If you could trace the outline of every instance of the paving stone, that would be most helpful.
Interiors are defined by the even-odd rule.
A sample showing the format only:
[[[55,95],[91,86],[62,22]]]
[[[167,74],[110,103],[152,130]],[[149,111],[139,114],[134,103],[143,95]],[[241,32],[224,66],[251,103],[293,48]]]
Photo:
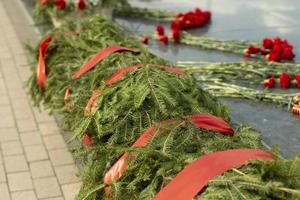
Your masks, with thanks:
[[[38,198],[44,198],[57,197],[62,195],[61,192],[60,188],[56,179],[57,178],[51,177],[47,178],[36,179],[35,178],[34,183],[36,190],[36,191]]]
[[[15,115],[16,119],[34,119],[33,113],[31,109],[31,107],[27,99],[26,98],[24,99],[14,99],[12,102],[13,108]]]
[[[20,119],[16,121],[18,129],[20,132],[21,133],[36,131],[38,130],[38,127],[36,123],[33,118],[29,118],[31,119]]]
[[[12,199],[13,200],[37,200],[37,198],[35,192],[32,190],[28,191],[13,192],[11,193]]]
[[[27,160],[30,162],[35,161],[39,161],[47,159],[48,157],[45,147],[42,145],[35,145],[33,146],[27,146],[23,148],[25,148],[25,152]]]
[[[49,153],[50,159],[53,165],[56,166],[68,164],[70,164],[74,163],[74,161],[70,152],[69,153],[67,149],[56,149],[58,150],[53,150],[49,151]]]
[[[10,200],[10,197],[7,183],[0,183],[0,190],[1,200],[3,199],[4,200]]]
[[[15,155],[22,154],[23,152],[22,146],[20,141],[18,140],[14,141],[4,142],[1,144],[3,155],[7,156],[8,155]]]
[[[0,182],[6,182],[6,175],[5,170],[3,164],[0,164]]]
[[[59,129],[56,123],[57,122],[42,122],[44,123],[39,123],[39,127],[42,135],[46,135],[57,134],[59,133]]]
[[[47,112],[42,110],[43,111],[39,111],[37,108],[33,108],[33,111],[37,122],[46,122],[55,123],[55,121],[54,117],[48,114]]]
[[[14,127],[15,125],[13,114],[11,109],[9,105],[1,105],[0,108],[0,119],[1,117],[0,124],[0,128]]]
[[[8,179],[9,187],[11,191],[16,191],[29,190],[33,189],[33,186],[31,178],[29,172],[23,172],[19,173],[16,173],[8,174]]]
[[[45,177],[54,176],[54,172],[51,165],[50,161],[46,160],[47,161],[43,161],[35,162],[30,164],[30,168],[32,176],[35,180],[35,178],[40,178]]]
[[[3,105],[8,106],[10,102],[9,101],[8,97],[5,95],[0,95],[0,105]]]
[[[5,156],[4,159],[5,168],[8,173],[13,172],[27,171],[29,169],[27,163],[27,162],[24,155],[15,155],[13,156]]]
[[[80,180],[76,175],[78,172],[78,168],[73,164],[71,165],[67,165],[55,167],[55,171],[59,182],[60,184],[75,183],[80,181]]]
[[[62,185],[63,195],[64,193],[65,200],[74,200],[76,196],[79,191],[82,184],[83,183],[78,182],[80,183],[76,183],[70,184]]]
[[[45,200],[64,200],[64,198],[62,197],[55,197],[57,198],[52,198],[42,199]]]
[[[44,142],[47,149],[50,150],[61,148],[65,148],[66,146],[66,144],[63,138],[60,134],[55,134],[57,135],[53,135],[45,136],[43,138]]]
[[[16,128],[0,128],[0,142],[8,141],[17,140],[19,137],[18,133]]]
[[[41,144],[42,144],[42,140],[39,132],[37,131],[33,132],[28,132],[24,134],[21,134],[20,137],[23,145],[26,146]]]

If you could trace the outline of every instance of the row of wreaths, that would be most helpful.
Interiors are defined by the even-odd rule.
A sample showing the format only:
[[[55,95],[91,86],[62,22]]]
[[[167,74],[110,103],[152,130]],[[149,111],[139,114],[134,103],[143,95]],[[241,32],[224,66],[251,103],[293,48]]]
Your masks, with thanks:
[[[48,33],[34,52],[36,65],[32,66],[33,74],[29,80],[28,85],[34,103],[54,112],[61,113],[68,128],[74,132],[74,139],[80,139],[81,145],[73,151],[84,167],[80,173],[83,185],[76,199],[166,199],[189,200],[193,198],[212,199],[298,199],[300,194],[300,175],[298,158],[288,160],[282,159],[276,149],[271,152],[263,150],[259,133],[246,126],[231,125],[228,110],[207,92],[198,87],[196,80],[191,75],[192,70],[172,66],[166,61],[152,54],[137,41],[127,38],[122,30],[103,18],[96,16],[81,22],[71,22]]]

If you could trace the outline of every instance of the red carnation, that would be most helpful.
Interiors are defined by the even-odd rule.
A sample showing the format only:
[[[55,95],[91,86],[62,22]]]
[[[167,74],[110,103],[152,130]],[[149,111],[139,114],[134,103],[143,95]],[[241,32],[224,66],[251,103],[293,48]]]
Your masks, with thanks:
[[[66,8],[66,4],[65,0],[56,0],[55,3],[55,4],[57,8],[57,9],[64,10]]]
[[[261,49],[256,47],[252,45],[249,45],[248,50],[247,48],[246,54],[250,55],[251,54],[257,54],[261,53]]]
[[[143,36],[140,41],[142,42],[140,43],[147,44],[148,44],[149,39],[148,36]]]
[[[171,29],[174,30],[172,29],[181,30],[181,26],[180,21],[175,20],[171,22]]]
[[[83,143],[86,145],[91,145],[93,142],[91,136],[87,135],[89,134],[84,134],[83,139]]]
[[[282,44],[274,44],[273,48],[272,46],[272,51],[280,54],[282,53],[283,49],[281,45]]]
[[[165,35],[164,34],[164,27],[161,25],[157,25],[156,30],[157,34],[161,36]]]
[[[85,0],[79,0],[79,1],[77,5],[78,10],[83,10],[87,7],[86,6]]]
[[[291,77],[287,72],[284,72],[280,77],[280,87],[284,89],[288,88],[290,87]]]
[[[195,14],[197,15],[201,15],[202,13],[201,9],[199,8],[195,8]]]
[[[300,74],[296,74],[298,75],[295,75],[296,83],[297,88],[300,88]]]
[[[168,45],[168,37],[166,35],[162,35],[162,37],[161,35],[159,40],[165,44],[166,45]]]
[[[180,33],[177,29],[173,29],[175,30],[172,30],[173,39],[174,43],[179,43],[180,41]]]
[[[268,56],[268,59],[271,63],[272,61],[275,62],[280,62],[281,60],[281,55],[279,53],[271,51]]]
[[[274,44],[281,44],[282,42],[281,38],[278,37],[274,39]]]
[[[264,38],[263,43],[263,47],[266,49],[272,49],[273,45],[273,43],[272,39],[268,38]]]
[[[275,86],[276,80],[274,76],[271,76],[270,78],[263,82],[263,87],[268,88],[273,88]]]
[[[283,48],[289,48],[293,49],[294,48],[293,45],[291,45],[288,41],[284,39],[285,40],[282,40],[281,44]]]
[[[202,16],[205,18],[206,22],[210,21],[211,17],[211,12],[210,11],[206,11],[202,13]]]
[[[291,48],[284,48],[284,49],[282,53],[282,59],[287,60],[293,60],[295,56]]]

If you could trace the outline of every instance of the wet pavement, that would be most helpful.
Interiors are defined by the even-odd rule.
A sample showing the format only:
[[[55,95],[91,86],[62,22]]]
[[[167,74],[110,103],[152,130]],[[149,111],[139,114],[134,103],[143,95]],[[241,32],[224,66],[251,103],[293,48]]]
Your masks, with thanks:
[[[212,13],[212,23],[203,28],[196,29],[189,32],[195,35],[215,37],[219,39],[228,39],[243,40],[260,41],[265,37],[282,37],[287,39],[295,46],[296,62],[300,62],[300,40],[299,36],[300,26],[299,16],[300,6],[300,1],[294,0],[285,1],[279,0],[267,0],[263,1],[257,0],[250,1],[246,0],[204,0],[200,1],[196,0],[155,0],[151,1],[147,0],[131,0],[132,5],[141,7],[165,9],[171,11],[180,12],[193,10],[196,6],[204,10],[210,10]],[[274,144],[278,144],[287,158],[300,153],[300,126],[299,128],[300,117],[295,116],[287,112],[287,108],[259,102],[252,102],[241,100],[233,100],[227,99],[222,101],[230,107],[233,119],[236,123],[251,124],[256,129],[261,132],[263,140],[269,145]],[[152,40],[149,45],[150,50],[157,55],[167,59],[174,63],[178,61],[198,61],[221,62],[229,62],[242,61],[243,57],[239,55],[195,48],[182,45],[173,45],[165,46]],[[134,32],[143,33],[153,33],[158,22],[138,19],[133,19],[117,18],[116,21]],[[170,27],[166,23],[166,27]]]

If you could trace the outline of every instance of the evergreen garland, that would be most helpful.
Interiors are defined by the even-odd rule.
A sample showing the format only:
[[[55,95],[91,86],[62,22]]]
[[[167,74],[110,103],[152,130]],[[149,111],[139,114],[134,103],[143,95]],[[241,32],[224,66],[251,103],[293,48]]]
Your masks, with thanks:
[[[33,74],[28,83],[31,95],[36,105],[43,105],[50,110],[63,114],[66,122],[75,133],[75,137],[80,138],[85,134],[89,134],[93,139],[93,144],[89,146],[82,145],[75,150],[77,157],[85,167],[81,173],[83,181],[83,186],[78,195],[77,199],[91,199],[95,200],[108,198],[104,193],[103,177],[107,171],[124,152],[134,152],[138,155],[130,164],[125,174],[110,186],[114,199],[150,199],[179,172],[189,163],[204,154],[221,150],[243,148],[262,148],[259,134],[247,126],[235,126],[235,135],[227,136],[197,128],[188,121],[184,120],[184,116],[197,113],[208,113],[216,115],[230,121],[229,115],[226,108],[217,102],[214,97],[197,86],[196,82],[189,74],[180,75],[151,66],[155,64],[168,65],[166,61],[151,54],[135,40],[129,39],[122,30],[97,15],[81,23],[71,22],[64,26],[51,32],[56,37],[51,43],[46,56],[47,70],[46,90],[38,89],[36,75],[36,65],[32,66]],[[298,159],[286,160],[276,158],[276,162],[255,161],[244,167],[227,172],[210,183],[207,190],[199,196],[203,199],[217,199],[213,195],[219,198],[229,199],[234,197],[242,199],[246,197],[256,199],[298,199],[300,191],[299,166]],[[93,69],[78,79],[72,80],[71,75],[101,49],[114,44],[121,45],[139,50],[139,55],[128,52],[116,53],[106,58]],[[178,126],[164,127],[164,134],[155,134],[147,147],[142,149],[130,147],[145,129],[163,120],[170,119],[175,117],[182,120]],[[128,74],[115,84],[104,88],[104,81],[118,69],[135,64],[141,64],[145,65]],[[88,116],[84,117],[84,109],[94,90],[101,88],[95,109]],[[65,106],[64,102],[65,90],[71,85],[70,106]],[[76,33],[71,35],[65,33],[71,33]]]

